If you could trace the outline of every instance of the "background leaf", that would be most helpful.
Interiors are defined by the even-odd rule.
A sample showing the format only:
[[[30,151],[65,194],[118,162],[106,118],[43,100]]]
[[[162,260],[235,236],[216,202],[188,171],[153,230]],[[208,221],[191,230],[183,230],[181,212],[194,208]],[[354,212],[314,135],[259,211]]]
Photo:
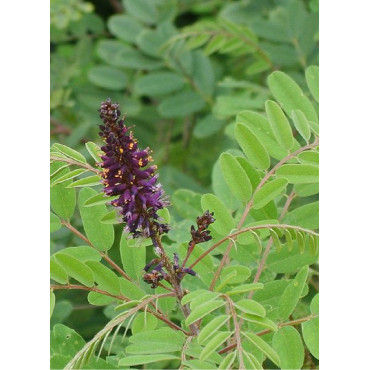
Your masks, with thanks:
[[[312,104],[309,100],[303,93],[300,87],[293,79],[283,72],[279,71],[274,71],[268,78],[268,85],[272,93],[275,98],[280,104],[290,118],[293,110],[301,110],[305,115],[309,121],[318,122],[317,114]]]
[[[274,334],[273,339],[273,347],[277,352],[279,356],[280,360],[280,365],[281,369],[301,369],[304,361],[304,350],[302,340],[298,331],[294,327],[290,326],[286,326],[281,328]]]
[[[270,158],[264,146],[254,134],[245,125],[241,124],[237,124],[235,127],[235,136],[240,146],[252,165],[260,169],[268,169],[270,165]]]
[[[223,176],[232,193],[239,199],[245,202],[249,200],[252,194],[252,187],[249,179],[247,175],[238,161],[231,155],[227,153],[223,153],[220,157],[220,165]]]
[[[107,213],[107,209],[105,205],[99,205],[92,207],[87,207],[83,204],[85,204],[86,200],[97,194],[97,192],[90,188],[84,188],[80,190],[78,202],[83,225],[87,236],[91,243],[98,249],[102,251],[110,249],[113,243],[114,239],[114,231],[112,225],[104,224],[100,222],[101,218]]]

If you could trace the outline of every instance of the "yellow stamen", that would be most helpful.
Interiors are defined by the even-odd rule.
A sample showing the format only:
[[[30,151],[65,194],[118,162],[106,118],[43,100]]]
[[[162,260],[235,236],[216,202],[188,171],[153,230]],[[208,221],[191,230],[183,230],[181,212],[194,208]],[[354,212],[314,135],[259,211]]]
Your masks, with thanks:
[[[124,150],[121,148],[119,148],[120,153],[122,154]]]

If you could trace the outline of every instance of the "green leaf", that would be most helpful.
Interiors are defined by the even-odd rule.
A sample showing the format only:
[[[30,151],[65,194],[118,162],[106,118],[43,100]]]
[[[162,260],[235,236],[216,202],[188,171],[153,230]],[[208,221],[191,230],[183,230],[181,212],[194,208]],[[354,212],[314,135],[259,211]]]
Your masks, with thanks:
[[[221,129],[225,122],[225,121],[216,118],[211,114],[210,114],[198,120],[197,121],[194,130],[194,136],[197,138],[202,139],[211,136],[217,132]]]
[[[159,209],[157,212],[158,215],[160,220],[165,223],[168,224],[170,223],[170,214],[168,210],[168,208],[161,208],[163,209]]]
[[[263,368],[261,364],[253,354],[249,352],[243,351],[243,355],[244,365],[249,369],[263,370]]]
[[[284,370],[297,369],[301,369],[304,361],[304,349],[302,341],[299,333],[294,327],[290,326],[286,326],[281,328],[274,334],[273,339],[273,347],[279,355],[280,361],[280,368]]]
[[[50,212],[50,233],[54,232],[60,229],[61,225],[61,223],[59,217],[54,214],[55,213]]]
[[[198,111],[202,110],[205,105],[205,103],[201,97],[197,93],[190,91],[185,90],[175,94],[162,100],[158,107],[158,111],[161,116],[165,118],[182,118],[190,115]]]
[[[224,305],[224,302],[219,300],[213,300],[215,301],[207,302],[199,306],[191,312],[187,318],[186,319],[184,324],[189,325],[198,320],[202,318],[208,314]]]
[[[266,311],[264,307],[259,303],[253,300],[249,299],[243,299],[235,303],[235,307],[244,313],[245,313],[262,317],[266,317]]]
[[[252,194],[252,187],[249,179],[247,175],[240,164],[235,157],[228,153],[222,153],[220,157],[220,165],[223,176],[232,193],[236,196],[235,197],[245,202],[249,200]]]
[[[290,282],[288,286],[285,289],[279,300],[279,305],[278,310],[279,316],[282,321],[287,320],[294,310],[301,296],[307,279],[308,273],[308,266],[304,266],[297,274],[294,280]]]
[[[225,357],[221,363],[218,368],[219,369],[225,370],[230,369],[232,368],[232,364],[233,364],[236,357],[236,352],[231,352]]]
[[[86,145],[85,146],[91,156],[95,161],[97,163],[103,162],[102,161],[100,157],[100,156],[103,152],[101,151],[100,147],[93,142],[88,142],[84,144]]]
[[[288,150],[284,149],[280,146],[276,140],[269,122],[266,117],[253,111],[246,110],[237,114],[236,122],[239,122],[244,124],[249,128],[265,147],[271,157],[280,160],[285,157],[289,154]]]
[[[202,351],[200,355],[200,361],[203,361],[207,359],[210,355],[216,351],[216,349],[230,337],[232,333],[230,332],[219,332],[211,339],[208,342]]]
[[[186,42],[186,47],[191,50],[197,48],[201,46],[207,42],[211,36],[209,34],[205,34],[203,33],[189,38]]]
[[[308,66],[310,67],[306,68],[305,74],[307,85],[312,95],[317,102],[319,102],[319,67],[317,66]]]
[[[298,155],[298,160],[303,163],[308,163],[316,165],[319,165],[319,153],[315,151],[304,151]]]
[[[251,273],[250,269],[246,266],[238,265],[231,265],[223,268],[220,278],[222,282],[231,272],[235,272],[235,276],[228,280],[228,284],[237,284],[247,280],[250,277]]]
[[[104,39],[99,41],[97,45],[97,54],[105,61],[109,64],[119,68],[127,68],[137,70],[154,70],[162,67],[164,63],[160,60],[157,60],[146,56],[139,50],[123,42],[116,40],[108,39]]]
[[[242,332],[243,335],[257,348],[261,351],[273,362],[279,367],[280,367],[280,361],[279,356],[273,348],[266,343],[263,339],[256,335],[252,333],[246,333]]]
[[[57,149],[59,152],[67,156],[68,157],[73,159],[78,162],[83,163],[87,163],[87,162],[84,156],[75,150],[70,148],[67,146],[62,144],[56,143],[54,145],[53,143],[53,148]]]
[[[200,332],[197,338],[197,342],[202,345],[216,332],[230,319],[230,315],[219,315],[213,319],[206,325],[204,327]]]
[[[97,175],[92,175],[94,176],[88,176],[74,182],[67,186],[67,188],[84,187],[88,187],[97,185],[101,185],[101,177]]]
[[[127,234],[123,233],[121,237],[120,244],[120,254],[123,267],[125,271],[129,276],[135,280],[139,281],[142,277],[143,269],[146,263],[146,246],[134,247],[129,247],[127,238]]]
[[[67,167],[69,167],[69,166],[68,162],[67,164],[65,164],[62,166],[58,168],[53,172],[50,175],[50,180],[52,180],[56,174],[60,172],[62,170]],[[58,154],[60,154],[59,152]]]
[[[208,290],[200,289],[201,290],[196,290],[189,293],[183,296],[182,301],[181,299],[181,304],[184,305],[190,303],[190,302],[198,297],[202,296],[204,293],[209,292]],[[218,295],[220,294],[216,293],[218,297]]]
[[[300,251],[300,252],[302,255],[305,251],[305,245],[306,247],[305,239],[306,235],[303,232],[297,231],[297,237],[298,247]]]
[[[288,184],[288,180],[284,178],[278,178],[264,184],[255,194],[253,200],[253,209],[260,209],[273,200],[283,192]]]
[[[94,281],[98,284],[101,289],[110,293],[114,295],[120,295],[120,284],[117,275],[110,269],[99,262],[90,260],[85,263],[93,272],[94,276]]]
[[[51,187],[50,192],[50,199],[51,207],[56,214],[60,217],[65,219],[69,219],[73,214],[75,209],[76,203],[76,193],[74,189],[68,189],[67,186],[72,182],[71,180],[58,185]],[[65,165],[60,162],[54,162],[50,165],[52,174],[56,170],[61,167]],[[54,179],[58,179],[59,177],[63,176],[69,172],[69,168],[65,168],[58,173],[58,174],[54,176]]]
[[[287,115],[291,117],[291,112],[294,110],[301,110],[309,121],[314,121],[312,122],[318,123],[318,119],[317,114],[312,104],[308,98],[304,94],[302,90],[296,82],[286,74],[280,71],[274,71],[268,78],[268,85],[273,95],[283,108]]]
[[[225,180],[221,171],[220,165],[220,161],[217,160],[213,167],[212,172],[212,189],[214,193],[224,204],[228,204],[228,208],[232,211],[241,206],[241,202],[237,199],[235,197],[230,190]]]
[[[265,317],[262,317],[255,315],[243,313],[241,316],[244,320],[260,325],[274,331],[278,330],[278,328],[274,321],[271,320]]]
[[[290,252],[292,251],[294,246],[293,245],[293,241],[291,233],[287,230],[286,230],[285,234],[287,246],[288,247],[288,251]]]
[[[204,49],[203,51],[205,55],[210,55],[222,48],[225,44],[227,40],[225,36],[221,34],[217,35],[214,35],[207,45]]]
[[[306,164],[286,164],[279,167],[276,171],[276,175],[279,177],[285,177],[289,183],[295,184],[310,183],[315,183],[319,181],[319,167],[314,165]]]
[[[68,278],[67,274],[64,270],[61,265],[58,264],[55,260],[51,259],[50,262],[50,278],[55,281],[61,284],[64,284],[68,282]]]
[[[104,224],[112,225],[122,223],[122,219],[119,218],[119,215],[116,210],[112,210],[104,215],[100,220],[101,223]]]
[[[312,314],[317,315],[319,314],[319,293],[317,293],[312,300],[310,306],[310,310]]]
[[[83,347],[85,343],[82,337],[77,333],[73,330],[62,324],[55,324],[50,334],[50,344],[51,352],[50,369],[60,369],[64,368],[72,357]]]
[[[140,365],[150,363],[167,360],[179,359],[179,357],[177,356],[172,355],[168,354],[155,354],[153,355],[138,355],[130,356],[120,359],[118,363],[119,366],[129,366]]]
[[[311,136],[311,130],[307,120],[304,114],[304,113],[299,110],[293,110],[292,113],[292,119],[295,126],[297,130],[304,139],[308,142]]]
[[[90,246],[75,246],[77,247],[72,247],[64,248],[60,251],[55,254],[61,253],[66,254],[67,254],[83,262],[88,261],[95,261],[99,262],[102,258],[99,252],[95,249]]]
[[[142,29],[142,25],[132,17],[128,15],[117,14],[112,16],[108,20],[107,25],[110,32],[115,36],[123,40],[131,43],[135,42],[137,36]]]
[[[114,197],[110,197],[105,195],[106,194],[102,192],[100,193],[99,193],[86,200],[84,205],[85,207],[89,207],[98,205],[102,204],[106,204],[111,201],[118,198]]]
[[[154,342],[150,342],[147,346],[143,346],[143,344],[142,343],[136,344],[132,344],[125,347],[125,350],[127,354],[144,354],[142,355],[149,354],[153,354],[166,353],[175,352],[179,351],[182,347],[172,343],[166,344],[164,347],[163,343]],[[136,317],[135,320],[136,322]]]
[[[142,312],[138,313],[134,320],[133,320],[131,329],[133,334],[134,335],[141,332],[145,332],[150,330],[154,330],[157,327],[158,323],[158,319],[153,315],[147,312]],[[160,345],[163,347],[162,343]],[[130,353],[134,353],[132,352],[127,352]],[[128,347],[126,347],[127,351]],[[168,352],[170,351],[166,351],[164,352]],[[150,347],[149,350],[150,351]]]
[[[249,163],[245,157],[236,157],[236,158],[246,173],[251,183],[252,187],[253,190],[257,189],[256,188],[259,184],[261,180],[261,177],[259,172],[253,165]]]
[[[176,210],[182,217],[193,221],[201,214],[202,210],[200,205],[200,201],[201,195],[194,192],[190,190],[184,189],[177,189],[173,194],[171,198],[173,205]]]
[[[306,204],[300,207],[296,208],[292,212],[287,213],[283,219],[284,223],[291,225],[301,226],[301,227],[309,229],[314,230],[319,228],[319,202],[317,201],[315,202]]]
[[[211,301],[214,300],[219,297],[220,294],[217,292],[209,291],[205,291],[200,295],[199,295],[191,300],[190,305],[191,310],[193,310],[199,306]]]
[[[184,334],[180,332],[175,332],[174,330],[166,327],[155,330],[147,330],[136,333],[130,337],[129,341],[135,345],[130,348],[131,354],[132,352],[147,353],[151,353],[149,349],[153,348],[153,353],[160,353],[167,352],[179,351],[182,347],[185,340]]]
[[[209,58],[200,51],[193,51],[193,69],[192,76],[195,85],[197,89],[201,95],[210,97],[213,95],[215,84],[215,79],[213,67]]]
[[[88,78],[90,82],[96,86],[110,90],[123,90],[126,86],[127,82],[127,78],[125,73],[121,70],[114,67],[103,65],[98,65],[91,68],[88,73]]]
[[[55,295],[53,291],[54,290],[50,290],[50,319],[54,310],[55,304]]]
[[[306,197],[320,193],[319,192],[319,183],[313,183],[309,184],[298,184],[294,185],[294,190],[298,196],[302,197]]]
[[[247,157],[250,163],[255,167],[264,170],[270,168],[270,159],[269,155],[264,146],[259,140],[247,126],[241,123],[240,123],[235,126],[235,137],[240,146]]]
[[[216,232],[221,235],[228,235],[233,228],[235,227],[235,223],[229,211],[226,207],[217,197],[212,194],[204,194],[201,199],[201,204],[203,212],[207,211],[214,212],[214,217],[216,221],[212,225]]]
[[[316,358],[319,359],[319,318],[317,317],[315,318],[310,320],[303,323],[302,324],[302,333],[304,341],[311,354]]]
[[[275,246],[276,250],[277,253],[281,252],[281,245],[280,240],[278,235],[274,229],[269,229],[270,234]]]
[[[105,306],[110,304],[116,301],[116,299],[106,295],[92,291],[88,294],[87,298],[88,302],[92,305],[99,306]]]
[[[87,171],[86,169],[75,169],[64,175],[59,177],[58,179],[53,181],[51,184],[52,187],[56,185],[72,179]]]
[[[264,285],[261,283],[249,283],[251,284],[246,284],[238,286],[234,288],[226,293],[227,295],[231,295],[240,294],[255,290],[262,289],[263,289]]]
[[[84,205],[85,201],[98,193],[90,188],[85,188],[80,191],[79,196],[78,202],[83,225],[88,239],[97,249],[101,251],[105,251],[109,249],[112,245],[114,240],[114,230],[112,225],[102,224],[100,221],[103,216],[107,213],[107,209],[105,205],[98,205],[94,207],[85,207]]]
[[[55,255],[56,262],[61,265],[61,266],[67,273],[67,274],[75,279],[85,286],[92,287],[94,284],[94,276],[92,271],[86,264],[71,256],[61,253]]]
[[[179,90],[183,88],[185,82],[184,78],[175,73],[171,72],[155,72],[139,77],[135,82],[134,89],[136,93],[140,95],[151,96],[157,96],[169,94]]]
[[[292,149],[294,143],[293,140],[293,136],[291,128],[289,122],[284,113],[278,104],[274,101],[268,100],[265,105],[265,107],[268,118],[270,124],[275,137],[278,142],[282,148],[288,150]]]
[[[134,17],[143,22],[150,25],[155,24],[157,20],[158,14],[155,4],[155,2],[149,2],[145,0],[124,0],[124,8],[129,15]]]
[[[132,282],[122,277],[123,278],[119,278],[120,288],[121,293],[125,296],[133,300],[138,300],[142,299],[145,295],[145,294],[144,290]]]

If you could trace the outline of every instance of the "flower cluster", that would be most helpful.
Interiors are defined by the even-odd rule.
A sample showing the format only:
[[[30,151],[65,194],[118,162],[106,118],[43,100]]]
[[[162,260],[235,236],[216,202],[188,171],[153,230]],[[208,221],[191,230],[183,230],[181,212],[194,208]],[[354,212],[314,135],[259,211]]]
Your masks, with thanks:
[[[119,196],[111,204],[119,208],[127,229],[135,238],[140,236],[153,237],[168,232],[168,225],[161,223],[157,211],[168,205],[164,198],[163,188],[157,182],[158,175],[155,174],[157,168],[155,165],[147,166],[152,160],[149,148],[140,150],[132,132],[124,123],[124,118],[120,118],[119,104],[113,104],[109,98],[101,104],[99,111],[103,124],[99,126],[101,130],[99,134],[106,144],[101,148],[104,153],[101,157],[103,162],[101,164],[104,189],[105,194],[109,196]]]
[[[163,270],[164,263],[158,259],[154,259],[144,267],[146,273],[143,278],[146,283],[151,284],[151,288],[155,288],[159,285],[160,281],[165,280],[171,283],[169,275]],[[172,267],[173,272],[179,282],[183,278],[185,274],[189,274],[196,277],[196,273],[192,269],[183,267],[180,266],[178,256],[175,252]],[[150,272],[148,271],[154,266],[155,266]]]
[[[209,213],[208,209],[202,216],[197,217],[197,227],[198,225],[197,231],[193,225],[191,227],[191,231],[192,239],[189,243],[189,247],[191,245],[199,244],[210,240],[213,238],[209,235],[211,230],[207,230],[210,224],[214,223],[216,221],[213,217],[214,213]]]

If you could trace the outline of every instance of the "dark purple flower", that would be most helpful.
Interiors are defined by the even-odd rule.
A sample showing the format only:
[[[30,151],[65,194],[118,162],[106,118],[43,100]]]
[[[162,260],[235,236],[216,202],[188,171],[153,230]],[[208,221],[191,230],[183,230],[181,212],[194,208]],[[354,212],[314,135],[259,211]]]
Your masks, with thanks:
[[[143,269],[146,273],[143,277],[143,279],[146,283],[151,284],[151,288],[156,288],[161,280],[165,280],[171,283],[169,276],[163,269],[164,264],[157,258],[150,261]],[[185,274],[189,274],[196,277],[196,272],[189,268],[185,268],[180,266],[179,259],[177,253],[174,254],[173,262],[171,266],[172,271],[170,272],[175,274],[178,281],[181,281]],[[152,268],[151,272],[148,271]]]
[[[197,217],[197,227],[198,225],[197,231],[193,225],[192,224],[190,232],[191,230],[192,239],[189,243],[189,247],[191,245],[199,244],[210,240],[213,238],[209,235],[210,231],[206,229],[216,220],[213,217],[214,213],[209,213],[208,209],[202,216]]]
[[[101,106],[99,111],[103,124],[99,126],[101,130],[99,134],[106,144],[101,148],[104,153],[101,157],[103,162],[99,164],[103,169],[102,173],[105,195],[119,197],[110,204],[119,208],[127,229],[135,238],[140,236],[151,237],[165,233],[169,231],[168,225],[161,223],[157,211],[168,205],[168,202],[164,200],[164,193],[161,185],[157,183],[156,166],[148,163],[153,161],[149,148],[142,150],[138,148],[137,141],[124,123],[125,116],[121,119],[121,113],[119,109],[119,104],[114,104],[108,98]]]

